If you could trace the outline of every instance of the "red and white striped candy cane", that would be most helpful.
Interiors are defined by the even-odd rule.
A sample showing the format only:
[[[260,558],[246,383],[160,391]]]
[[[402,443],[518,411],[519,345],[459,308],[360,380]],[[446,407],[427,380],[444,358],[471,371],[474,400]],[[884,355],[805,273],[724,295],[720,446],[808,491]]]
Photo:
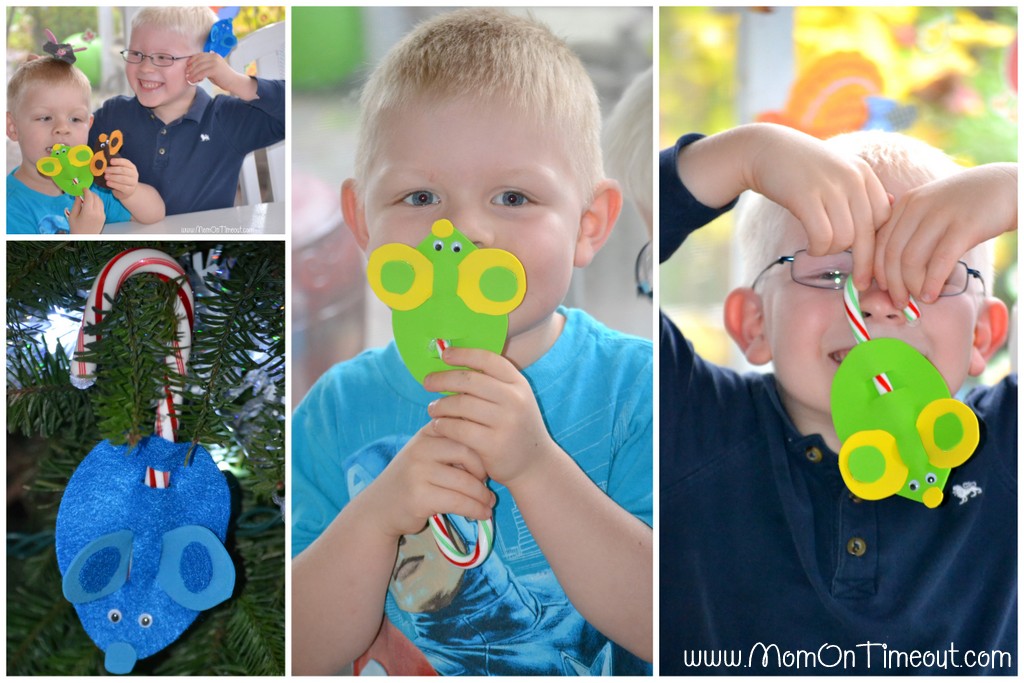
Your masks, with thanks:
[[[86,327],[100,323],[120,288],[129,277],[143,273],[152,273],[164,281],[184,276],[184,270],[174,259],[159,250],[148,248],[132,248],[122,252],[108,262],[96,278],[89,294],[76,346],[75,357],[97,340],[98,336],[86,333]],[[194,324],[194,299],[191,287],[186,280],[181,280],[174,309],[178,318],[177,337],[172,346],[172,353],[165,357],[165,362],[179,374],[185,374]],[[176,406],[181,404],[181,396],[165,385],[164,396],[158,403],[155,428],[156,434],[169,441],[174,442],[177,428]],[[75,359],[71,364],[72,383],[81,388],[89,387],[95,379],[96,364]]]
[[[859,295],[854,285],[852,277],[847,277],[844,289],[844,305],[847,319],[857,343],[870,341],[871,337],[867,329],[859,303]],[[903,310],[903,315],[909,323],[914,323],[920,318],[921,312],[915,300],[911,297],[907,306]],[[891,392],[893,388],[891,382],[885,373],[881,373],[873,378],[874,385],[880,395]]]

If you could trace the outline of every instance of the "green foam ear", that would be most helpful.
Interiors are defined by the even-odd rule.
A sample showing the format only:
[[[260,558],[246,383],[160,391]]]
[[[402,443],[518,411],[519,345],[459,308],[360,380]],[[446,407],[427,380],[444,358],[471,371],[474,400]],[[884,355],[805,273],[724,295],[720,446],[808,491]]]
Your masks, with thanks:
[[[831,393],[832,416],[837,435],[844,443],[840,456],[840,470],[847,485],[854,494],[866,499],[877,499],[897,494],[933,507],[939,504],[951,468],[965,462],[978,446],[978,419],[968,407],[952,398],[940,372],[910,344],[894,339],[874,339],[854,346],[836,372]],[[880,394],[872,378],[885,373],[891,383],[892,391]]]
[[[508,328],[508,314],[522,302],[526,291],[525,270],[516,257],[504,250],[478,247],[447,220],[439,220],[432,225],[431,232],[415,249],[407,245],[394,243],[382,245],[370,254],[367,272],[372,291],[392,310],[392,327],[399,352],[410,373],[421,383],[426,375],[453,368],[442,361],[438,345],[485,349],[499,354],[504,349]]]

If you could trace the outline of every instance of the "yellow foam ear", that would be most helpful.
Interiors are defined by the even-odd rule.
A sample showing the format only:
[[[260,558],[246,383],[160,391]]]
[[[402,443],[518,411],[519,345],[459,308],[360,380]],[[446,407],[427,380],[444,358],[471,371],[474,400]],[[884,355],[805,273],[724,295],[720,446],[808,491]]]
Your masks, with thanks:
[[[931,464],[938,467],[951,468],[962,464],[972,456],[980,440],[980,431],[977,417],[971,409],[960,401],[950,398],[933,400],[919,414],[916,424],[925,451]],[[939,420],[944,417],[952,419],[959,423],[960,435],[955,444],[944,447],[939,445],[936,440],[936,427]]]
[[[411,310],[421,305],[433,294],[434,266],[422,253],[407,245],[395,243],[389,243],[379,247],[370,254],[367,266],[367,275],[371,288],[381,301],[393,310],[404,311]],[[402,291],[389,290],[384,284],[382,274],[385,267],[392,262],[404,263],[411,267],[413,274],[412,282],[408,288]]]
[[[92,162],[93,152],[87,145],[78,145],[73,147],[69,150],[68,157],[69,163],[74,166],[80,167],[89,165]]]
[[[900,458],[897,444],[894,435],[882,430],[864,430],[853,434],[844,441],[839,456],[839,468],[847,487],[858,497],[867,500],[878,500],[899,493],[909,474],[909,470]],[[884,463],[884,469],[878,478],[867,481],[857,478],[851,470],[850,461],[857,457],[877,457],[877,453],[881,455]]]
[[[492,315],[502,315],[511,312],[522,302],[526,291],[526,281],[525,270],[520,261],[509,252],[499,249],[484,248],[469,253],[458,265],[458,276],[457,295],[472,311]],[[480,282],[485,273],[492,268],[502,268],[512,272],[516,283],[516,289],[511,298],[504,300],[492,300],[483,293]]]
[[[37,160],[36,165],[38,171],[41,174],[48,177],[53,177],[59,174],[63,167],[60,161],[53,157],[44,157]]]

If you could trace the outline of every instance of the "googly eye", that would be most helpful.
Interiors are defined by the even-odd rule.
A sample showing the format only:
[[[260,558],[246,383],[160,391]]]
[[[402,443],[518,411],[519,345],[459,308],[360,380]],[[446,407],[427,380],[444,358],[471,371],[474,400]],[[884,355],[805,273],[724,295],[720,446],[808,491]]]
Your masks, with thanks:
[[[916,480],[911,480],[908,485],[909,490],[913,492],[918,490],[920,486],[918,481]]]
[[[451,249],[453,253],[457,253],[461,252],[462,248],[461,242],[452,242]]]
[[[925,478],[926,483],[931,484],[935,484],[937,481],[937,475],[933,473],[928,473]]]
[[[443,250],[444,246],[443,241],[441,240],[436,240],[433,244],[433,246],[434,250],[439,252]]]
[[[139,616],[138,621],[139,625],[143,628],[148,628],[153,624],[153,619],[151,615],[147,613],[143,613]]]
[[[121,611],[113,607],[108,613],[107,617],[110,622],[116,624],[121,621],[122,617]]]

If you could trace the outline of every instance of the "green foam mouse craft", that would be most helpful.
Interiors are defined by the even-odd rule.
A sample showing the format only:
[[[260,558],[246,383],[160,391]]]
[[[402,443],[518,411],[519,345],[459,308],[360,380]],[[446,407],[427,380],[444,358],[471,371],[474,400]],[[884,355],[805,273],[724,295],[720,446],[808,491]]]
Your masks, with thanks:
[[[851,283],[847,282],[847,311],[858,342],[843,360],[835,376],[831,391],[831,411],[837,435],[843,442],[839,457],[840,472],[849,490],[861,499],[875,500],[898,495],[934,508],[940,504],[951,469],[964,463],[972,456],[980,441],[980,430],[977,417],[969,407],[952,397],[943,377],[931,362],[909,344],[898,339],[884,338],[870,339]]]
[[[478,248],[446,218],[433,222],[430,233],[416,248],[400,243],[389,243],[376,248],[369,256],[367,275],[372,291],[393,311],[392,324],[396,345],[404,363],[419,383],[430,373],[453,369],[441,359],[442,350],[450,346],[485,349],[499,354],[503,350],[508,332],[508,314],[522,302],[526,291],[525,271],[520,261],[509,252],[494,248]]]
[[[98,186],[106,187],[104,174],[111,158],[117,155],[123,144],[123,134],[119,129],[109,134],[100,134],[98,148],[96,152],[86,145],[67,146],[59,143],[53,145],[49,156],[43,157],[37,160],[36,167],[40,174],[51,178],[63,192],[71,196],[80,197],[84,194],[84,190],[92,186],[95,179]]]

